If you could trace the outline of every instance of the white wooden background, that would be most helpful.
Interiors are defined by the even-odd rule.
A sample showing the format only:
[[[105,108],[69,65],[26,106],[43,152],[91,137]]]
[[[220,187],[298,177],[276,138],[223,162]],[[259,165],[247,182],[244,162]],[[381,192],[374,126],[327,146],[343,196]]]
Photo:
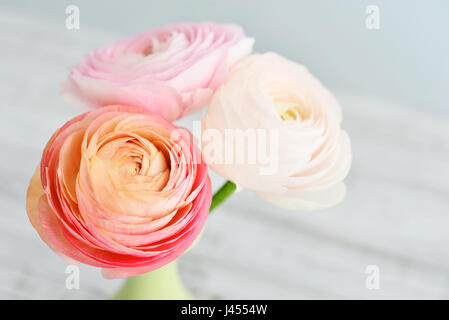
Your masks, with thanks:
[[[187,286],[199,297],[214,298],[360,298],[364,299],[393,298],[449,298],[449,115],[431,113],[426,105],[420,109],[339,93],[338,97],[344,107],[344,126],[351,135],[354,157],[353,167],[347,180],[348,192],[346,200],[337,207],[319,212],[292,212],[279,209],[260,200],[249,189],[238,193],[211,215],[200,243],[180,259],[181,275]],[[58,93],[60,81],[67,75],[67,67],[75,63],[82,55],[99,46],[107,44],[117,39],[113,34],[106,34],[87,29],[67,31],[62,20],[57,26],[31,16],[4,11],[0,13],[0,151],[0,299],[49,299],[102,299],[110,296],[124,280],[104,280],[97,269],[86,266],[81,267],[81,290],[67,290],[65,286],[65,263],[44,245],[29,223],[25,210],[25,195],[29,180],[40,158],[43,147],[53,131],[79,112],[61,99]],[[365,267],[376,264],[380,269],[380,290],[368,290],[365,285]],[[223,180],[213,175],[214,188],[218,187]]]

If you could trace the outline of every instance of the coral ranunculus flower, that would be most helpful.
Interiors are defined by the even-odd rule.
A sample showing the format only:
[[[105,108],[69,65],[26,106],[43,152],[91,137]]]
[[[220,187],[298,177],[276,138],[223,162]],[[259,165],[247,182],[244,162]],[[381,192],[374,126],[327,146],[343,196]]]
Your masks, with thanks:
[[[170,121],[174,121],[207,105],[214,91],[229,76],[229,69],[238,61],[251,53],[254,39],[246,37],[242,29],[235,25],[208,23],[183,23],[153,29],[120,41],[107,47],[98,49],[83,58],[80,63],[71,69],[69,79],[63,84],[63,93],[72,100],[90,106],[98,107],[115,104],[139,106],[161,116]]]
[[[212,195],[211,184],[200,151],[192,142],[191,135],[184,129],[179,128],[157,116],[152,115],[140,108],[120,106],[109,106],[80,115],[68,122],[51,137],[44,151],[40,165],[32,179],[27,194],[27,210],[31,222],[47,245],[69,261],[75,261],[103,268],[103,275],[108,278],[124,277],[142,274],[160,267],[174,260],[192,244],[204,225],[210,206]]]

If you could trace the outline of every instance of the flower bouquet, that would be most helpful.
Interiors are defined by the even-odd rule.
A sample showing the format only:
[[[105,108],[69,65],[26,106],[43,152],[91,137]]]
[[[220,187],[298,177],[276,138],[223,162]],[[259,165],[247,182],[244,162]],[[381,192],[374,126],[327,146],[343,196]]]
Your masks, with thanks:
[[[92,109],[72,119],[54,133],[45,147],[40,164],[31,180],[27,195],[27,210],[31,223],[48,246],[72,265],[79,262],[101,268],[105,278],[128,278],[116,299],[166,299],[191,297],[178,278],[175,260],[191,246],[200,234],[210,213],[239,187],[254,190],[263,199],[283,208],[295,210],[309,210],[330,207],[342,201],[346,192],[343,181],[351,165],[351,150],[348,136],[340,127],[342,117],[341,108],[332,94],[302,66],[273,53],[251,54],[254,39],[247,37],[239,26],[210,23],[187,23],[154,29],[94,51],[83,58],[79,64],[71,68],[68,78],[63,84],[63,95],[76,104]],[[172,122],[208,106],[202,118],[201,151],[193,134]],[[213,196],[208,167],[228,180]]]

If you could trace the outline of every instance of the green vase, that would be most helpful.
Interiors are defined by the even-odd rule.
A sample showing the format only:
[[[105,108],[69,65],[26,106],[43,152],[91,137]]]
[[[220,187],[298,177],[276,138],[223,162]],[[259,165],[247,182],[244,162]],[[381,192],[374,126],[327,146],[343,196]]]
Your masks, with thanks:
[[[183,284],[180,278],[176,261],[172,262],[154,271],[141,275],[127,278],[123,286],[114,298],[117,300],[182,300],[193,299],[193,297]]]

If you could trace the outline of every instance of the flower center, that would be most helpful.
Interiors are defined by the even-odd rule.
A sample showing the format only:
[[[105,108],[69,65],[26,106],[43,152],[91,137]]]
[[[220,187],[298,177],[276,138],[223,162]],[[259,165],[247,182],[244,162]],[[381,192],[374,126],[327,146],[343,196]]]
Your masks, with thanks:
[[[187,41],[184,34],[175,31],[171,33],[166,35],[161,36],[158,38],[153,38],[151,39],[149,44],[143,49],[142,53],[145,57],[150,55],[169,50],[171,46],[175,45],[176,42],[181,41],[181,44],[183,41]]]
[[[287,92],[276,92],[271,95],[271,99],[274,107],[280,118],[284,121],[303,121],[307,120],[311,118],[311,109],[297,96]]]
[[[312,110],[310,102],[307,97],[303,97],[296,91],[298,91],[292,83],[283,79],[280,79],[275,76],[274,77],[262,85],[262,90],[265,95],[271,102],[276,112],[282,121],[306,121],[312,117]]]
[[[144,143],[136,139],[123,138],[109,142],[102,146],[97,154],[99,162],[95,167],[108,174],[109,178],[105,179],[103,183],[112,182],[111,186],[124,190],[134,190],[137,186],[144,187],[150,191],[159,191],[163,189],[169,179],[170,171],[170,167],[164,154],[158,150],[156,146],[149,141]],[[108,170],[102,170],[101,165]]]

